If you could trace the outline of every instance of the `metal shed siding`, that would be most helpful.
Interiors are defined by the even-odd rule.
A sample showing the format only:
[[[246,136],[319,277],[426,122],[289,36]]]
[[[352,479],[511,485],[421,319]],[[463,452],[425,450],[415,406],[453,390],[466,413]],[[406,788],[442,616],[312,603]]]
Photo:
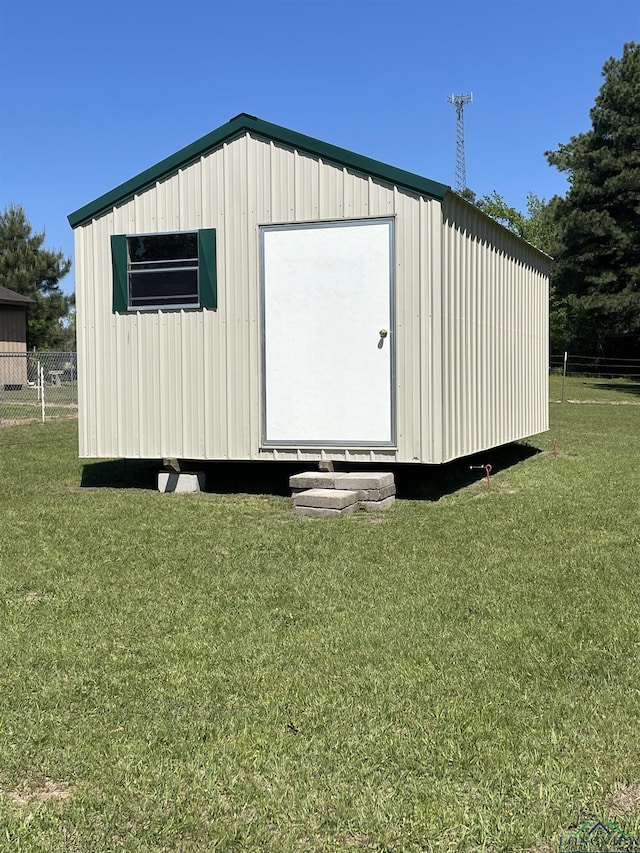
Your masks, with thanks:
[[[80,454],[86,457],[256,459],[319,459],[318,450],[260,450],[260,285],[258,225],[271,223],[396,215],[395,285],[398,451],[345,451],[343,457],[351,461],[437,461],[440,438],[433,429],[440,425],[439,381],[430,379],[439,362],[438,335],[431,329],[439,293],[434,296],[432,282],[439,282],[440,202],[422,197],[247,133],[218,149],[91,223],[76,228],[79,330],[78,351],[83,368],[80,378]],[[108,247],[111,234],[195,229],[212,226],[218,230],[218,310],[113,314],[111,308],[111,265]]]
[[[442,283],[442,428],[443,444],[441,461],[446,461],[528,436],[548,429],[547,383],[548,371],[548,262],[544,256],[450,193],[443,202]]]
[[[24,306],[9,306],[0,304],[0,352],[7,353],[22,353],[26,352],[26,310]]]

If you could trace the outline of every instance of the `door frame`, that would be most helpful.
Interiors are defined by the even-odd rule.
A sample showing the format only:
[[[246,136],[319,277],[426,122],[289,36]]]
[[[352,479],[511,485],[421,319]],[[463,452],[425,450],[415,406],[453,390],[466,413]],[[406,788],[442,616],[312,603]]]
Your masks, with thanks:
[[[260,313],[260,349],[261,363],[260,374],[261,412],[260,446],[265,448],[290,447],[321,448],[383,448],[387,450],[397,448],[396,356],[395,262],[395,240],[396,216],[383,216],[277,223],[266,223],[258,226],[259,245]],[[389,269],[388,288],[389,310],[389,325],[387,341],[390,348],[389,359],[389,399],[390,439],[386,441],[361,441],[289,439],[283,440],[267,439],[267,385],[266,362],[266,294],[264,246],[264,236],[266,232],[276,231],[360,226],[375,223],[387,223],[389,227]]]

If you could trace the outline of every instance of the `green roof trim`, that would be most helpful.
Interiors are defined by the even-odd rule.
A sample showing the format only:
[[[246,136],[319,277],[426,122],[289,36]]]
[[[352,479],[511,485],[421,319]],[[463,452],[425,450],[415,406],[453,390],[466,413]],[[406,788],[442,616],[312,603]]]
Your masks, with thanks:
[[[248,132],[381,180],[430,197],[442,200],[451,187],[420,176],[254,117],[247,114],[242,113],[222,126],[69,215],[68,220],[72,228],[84,225],[173,174],[229,141]]]

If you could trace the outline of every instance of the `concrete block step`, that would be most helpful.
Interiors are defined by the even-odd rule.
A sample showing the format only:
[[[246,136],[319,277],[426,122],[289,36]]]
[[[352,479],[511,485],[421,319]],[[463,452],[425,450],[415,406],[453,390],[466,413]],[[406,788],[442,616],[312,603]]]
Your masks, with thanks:
[[[296,515],[315,517],[333,518],[337,518],[349,515],[355,512],[358,508],[359,504],[356,502],[341,509],[337,509],[326,507],[316,507],[300,505],[294,506],[294,511]]]
[[[380,501],[396,494],[396,488],[394,483],[379,489],[358,489],[359,501]]]
[[[392,506],[395,501],[396,488],[393,474],[389,472],[326,472],[310,471],[292,476],[289,481],[293,496],[294,510],[296,514],[322,517],[336,517],[354,512],[359,506],[368,511],[385,510]]]
[[[360,507],[368,511],[385,510],[391,507],[395,502],[395,495],[391,495],[381,500],[364,500],[360,501]]]
[[[336,488],[336,478],[341,474],[333,472],[327,472],[312,471],[305,472],[291,476],[289,480],[289,485],[292,490],[304,490],[320,488],[331,489]]]
[[[393,473],[387,472],[366,472],[362,473],[354,472],[345,472],[336,474],[336,488],[359,490],[379,490],[394,484],[394,477]]]
[[[313,488],[296,493],[293,498],[294,507],[306,506],[304,507],[325,508],[339,510],[352,506],[358,507],[359,495],[358,491],[327,488]]]
[[[311,471],[294,475],[288,480],[291,490],[303,490],[317,488],[359,490],[381,490],[394,484],[394,475],[390,472],[325,472]]]

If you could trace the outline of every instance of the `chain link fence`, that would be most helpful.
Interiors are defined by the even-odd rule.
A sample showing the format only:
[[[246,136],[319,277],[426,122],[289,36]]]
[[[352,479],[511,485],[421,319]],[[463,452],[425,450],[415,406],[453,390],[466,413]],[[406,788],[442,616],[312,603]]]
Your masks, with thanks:
[[[42,352],[0,353],[0,426],[73,417],[77,417],[77,356],[75,352]],[[638,382],[640,378],[640,359],[623,359],[576,355],[564,353],[550,355],[550,372],[564,375],[586,375],[615,378],[624,377]]]
[[[23,353],[0,353],[0,426],[73,417],[77,417],[77,355],[73,352],[27,352]]]

